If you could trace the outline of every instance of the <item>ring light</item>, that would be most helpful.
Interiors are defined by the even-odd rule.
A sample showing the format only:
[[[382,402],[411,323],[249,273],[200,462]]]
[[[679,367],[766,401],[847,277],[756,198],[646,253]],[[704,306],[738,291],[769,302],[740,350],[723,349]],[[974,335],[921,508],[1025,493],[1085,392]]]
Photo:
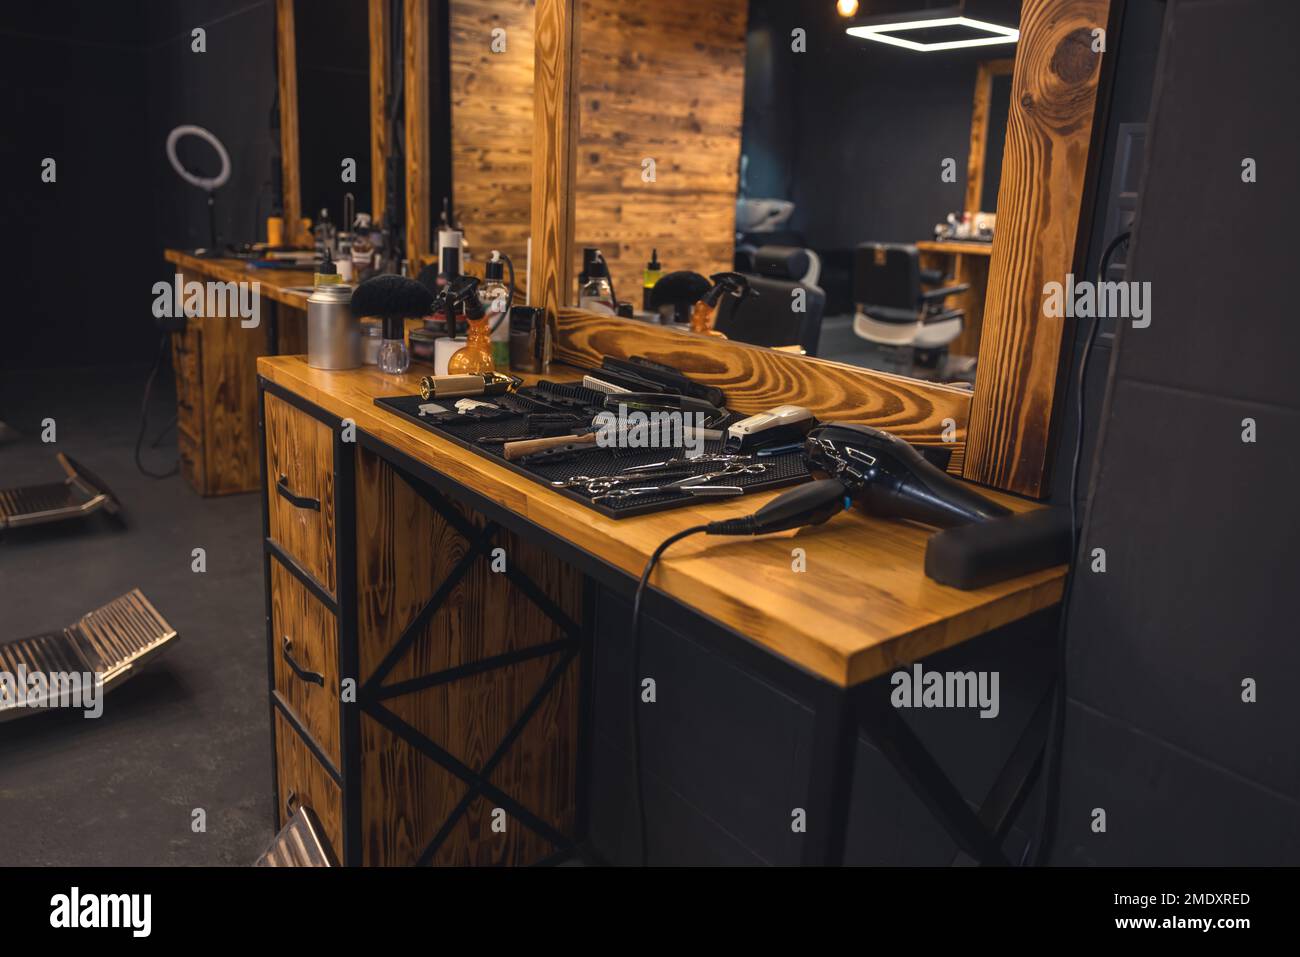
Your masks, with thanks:
[[[216,136],[205,128],[195,125],[182,125],[173,129],[168,135],[166,143],[166,150],[169,161],[180,177],[192,185],[210,192],[225,184],[229,179],[231,168],[229,156],[224,146]],[[183,167],[177,156],[176,145],[181,138],[188,135],[196,136],[209,144],[217,153],[221,162],[221,169],[217,176],[210,178],[196,176]]]

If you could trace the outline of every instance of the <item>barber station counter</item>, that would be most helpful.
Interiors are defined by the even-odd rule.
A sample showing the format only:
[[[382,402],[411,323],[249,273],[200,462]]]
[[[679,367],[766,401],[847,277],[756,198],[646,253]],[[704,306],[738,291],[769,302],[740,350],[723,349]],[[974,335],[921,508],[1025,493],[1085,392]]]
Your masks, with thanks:
[[[393,377],[369,367],[340,373],[312,370],[301,355],[257,359],[266,549],[276,801],[280,825],[301,805],[312,806],[343,863],[535,863],[569,853],[579,844],[597,858],[633,863],[640,855],[627,774],[632,679],[628,627],[631,594],[649,556],[667,536],[697,523],[749,514],[778,492],[612,520],[373,405],[375,397],[414,394],[424,367]],[[1064,567],[967,593],[939,585],[922,574],[928,528],[853,513],[802,531],[755,538],[691,537],[671,547],[654,573],[643,619],[641,677],[654,679],[653,703],[640,704],[651,863],[832,863],[853,859],[849,838],[883,784],[858,780],[877,753],[932,813],[960,851],[977,860],[998,861],[1006,814],[974,814],[984,795],[964,796],[909,728],[879,707],[880,676],[1055,606],[1062,594]],[[1000,735],[1012,757],[1025,747],[1016,731]],[[992,494],[1014,510],[1033,507],[1015,498]]]

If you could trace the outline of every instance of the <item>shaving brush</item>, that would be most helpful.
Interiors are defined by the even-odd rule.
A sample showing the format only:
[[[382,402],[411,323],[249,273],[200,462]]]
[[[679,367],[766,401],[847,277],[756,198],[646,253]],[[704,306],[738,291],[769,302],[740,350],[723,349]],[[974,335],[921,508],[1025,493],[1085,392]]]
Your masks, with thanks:
[[[382,274],[362,282],[353,293],[351,302],[352,314],[358,318],[372,316],[382,320],[383,342],[379,350],[378,365],[381,371],[395,374],[404,372],[409,368],[410,358],[405,341],[404,321],[409,318],[419,318],[430,315],[433,310],[434,296],[425,286],[414,280],[399,275]]]

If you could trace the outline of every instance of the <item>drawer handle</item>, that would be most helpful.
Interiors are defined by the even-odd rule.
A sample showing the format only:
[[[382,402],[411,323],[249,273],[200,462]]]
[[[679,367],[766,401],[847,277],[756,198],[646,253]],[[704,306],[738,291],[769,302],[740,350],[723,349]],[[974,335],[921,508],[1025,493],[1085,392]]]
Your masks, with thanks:
[[[324,678],[322,674],[307,670],[297,663],[292,654],[292,641],[287,635],[282,637],[282,655],[286,663],[299,679],[324,687]]]
[[[286,798],[285,807],[288,817],[292,817],[302,805],[295,789],[290,789]]]
[[[276,485],[277,492],[296,507],[320,511],[320,500],[314,498],[298,496],[289,490],[287,483],[287,476],[281,474]]]

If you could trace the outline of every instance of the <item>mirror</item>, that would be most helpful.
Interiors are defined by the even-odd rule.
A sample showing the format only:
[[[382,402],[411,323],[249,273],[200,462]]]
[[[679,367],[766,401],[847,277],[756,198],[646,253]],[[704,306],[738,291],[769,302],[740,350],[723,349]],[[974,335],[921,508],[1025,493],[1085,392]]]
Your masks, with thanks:
[[[383,191],[383,158],[373,118],[383,100],[375,101],[374,89],[381,86],[387,38],[383,34],[384,22],[373,15],[385,5],[379,0],[276,0],[276,47],[278,64],[282,203],[285,244],[307,245],[313,241],[312,229],[327,221],[336,232],[350,230],[356,213],[374,214],[381,206]]]
[[[494,248],[506,253],[514,263],[521,290],[525,283],[530,216],[533,132],[534,4],[531,0],[455,0],[449,9],[450,58],[450,98],[452,218],[463,230],[471,262],[484,262]],[[440,215],[440,195],[433,213]]]
[[[604,312],[623,300],[646,322],[682,321],[709,275],[735,269],[757,295],[723,296],[712,321],[727,337],[931,380],[973,382],[992,249],[1015,43],[950,47],[961,28],[939,26],[905,34],[916,48],[872,40],[878,17],[842,17],[830,0],[665,0],[651,13],[611,0],[580,0],[577,79],[578,127],[572,275],[587,274],[588,284],[571,299],[581,308]],[[1015,35],[1020,3],[987,1],[977,15]],[[651,301],[652,258],[662,274],[695,273]],[[597,248],[606,265],[588,268],[593,253]],[[589,282],[593,270],[612,285]]]

